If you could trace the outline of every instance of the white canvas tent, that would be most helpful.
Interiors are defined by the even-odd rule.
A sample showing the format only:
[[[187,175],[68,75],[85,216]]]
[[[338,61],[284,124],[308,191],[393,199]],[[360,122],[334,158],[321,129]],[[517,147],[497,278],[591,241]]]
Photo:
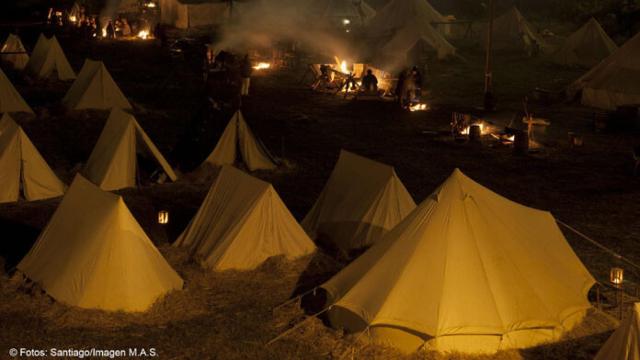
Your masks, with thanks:
[[[640,104],[640,32],[612,54],[589,71],[570,86],[568,92],[570,97],[574,97],[577,93],[581,91],[581,103],[585,105],[603,109],[614,110],[619,106]]]
[[[190,252],[204,267],[219,271],[228,269],[245,270],[253,269],[272,256],[283,255],[290,260],[315,252],[315,246],[291,214],[274,189],[270,184],[253,177],[231,166],[224,166],[209,191],[203,203],[194,218],[174,245],[188,248]]]
[[[78,174],[58,208],[30,251],[18,265],[17,269],[40,286],[57,301],[82,308],[132,312],[145,311],[161,296],[173,290],[181,290],[183,282],[147,236],[127,207],[121,197],[101,190]]]
[[[214,166],[231,165],[235,163],[237,156],[237,148],[239,147],[242,160],[250,171],[262,169],[270,170],[276,168],[273,158],[266,149],[252,133],[239,109],[232,117],[211,154],[208,156],[203,165],[208,164]]]
[[[509,348],[525,348],[549,341],[556,341],[566,332],[582,320],[590,306],[587,293],[595,281],[570,247],[550,213],[526,207],[504,198],[473,181],[456,169],[440,187],[380,241],[321,287],[327,291],[329,305],[333,304],[329,316],[334,326],[354,331],[367,331],[373,341],[388,344],[408,352],[421,348],[443,352],[490,353]]]
[[[8,114],[4,114],[0,120],[0,203],[18,201],[21,192],[28,201],[45,199],[64,195],[65,187],[48,165],[23,130]]]
[[[102,189],[107,191],[136,186],[136,177],[138,173],[138,155],[144,155],[157,162],[165,173],[173,181],[177,180],[176,174],[157,148],[136,120],[134,116],[120,109],[113,109],[95,146],[84,168],[83,173],[87,178]]]
[[[18,92],[2,70],[0,68],[0,113],[17,112],[25,112],[33,114],[33,111]]]
[[[635,303],[630,311],[628,317],[623,320],[618,328],[610,337],[599,351],[594,360],[640,360],[640,303]]]
[[[55,35],[52,38],[48,39],[41,34],[37,42],[31,57],[26,67],[27,72],[39,78],[51,78],[64,81],[76,79],[76,75],[68,61]]]
[[[403,28],[409,23],[415,23],[420,28],[432,27],[432,23],[446,22],[446,18],[431,6],[427,0],[391,0],[388,4],[378,11],[368,24],[368,35],[375,38],[393,35],[397,30]]]
[[[374,243],[397,224],[417,206],[395,172],[393,167],[342,150],[337,163],[329,179],[316,202],[304,219],[302,225],[312,238],[324,237],[343,250],[366,247]]]
[[[9,34],[0,51],[0,58],[3,62],[10,63],[14,69],[19,70],[23,70],[27,64],[29,60],[29,56],[19,37],[13,34]],[[12,54],[1,54],[3,53],[14,53]]]
[[[617,46],[606,33],[596,19],[592,18],[575,32],[568,37],[561,48],[553,55],[553,61],[559,64],[569,66],[581,66],[590,67],[594,66],[617,50]]]
[[[531,24],[526,20],[517,7],[514,6],[503,14],[495,19],[493,26],[493,50],[521,51],[526,51],[533,46],[534,42],[537,43],[541,51],[545,51],[549,45],[536,32]]]
[[[449,43],[446,39],[431,26],[425,26],[416,21],[410,21],[401,28],[397,29],[395,33],[387,43],[381,49],[382,54],[393,57],[394,56],[408,58],[413,51],[417,50],[422,52],[426,52],[432,48],[437,54],[437,58],[442,59],[454,55],[456,51],[455,47]]]
[[[62,102],[67,108],[76,110],[89,109],[93,109],[106,110],[116,108],[131,109],[132,107],[111,76],[102,62],[86,59],[84,64],[78,76],[64,97]]]

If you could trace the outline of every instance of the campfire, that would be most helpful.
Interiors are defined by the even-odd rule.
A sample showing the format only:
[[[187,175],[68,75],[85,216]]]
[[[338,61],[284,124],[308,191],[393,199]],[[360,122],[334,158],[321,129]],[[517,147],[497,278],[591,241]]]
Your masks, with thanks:
[[[479,126],[481,135],[485,135],[485,128],[484,123],[480,122],[480,123],[473,124],[468,126],[464,129],[461,132],[462,135],[469,135],[471,126],[475,126],[475,125]]]
[[[137,37],[143,40],[146,40],[150,38],[150,34],[149,30],[142,30],[138,32]]]
[[[260,62],[253,66],[253,69],[258,70],[262,70],[269,69],[271,68],[271,64],[266,62]]]

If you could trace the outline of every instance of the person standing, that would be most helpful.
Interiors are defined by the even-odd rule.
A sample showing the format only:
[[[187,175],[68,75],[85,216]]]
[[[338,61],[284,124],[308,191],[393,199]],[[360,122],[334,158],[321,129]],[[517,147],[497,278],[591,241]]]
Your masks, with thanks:
[[[241,69],[240,67],[242,80],[241,89],[241,96],[249,96],[250,78],[253,69],[247,53],[244,57],[241,63]]]

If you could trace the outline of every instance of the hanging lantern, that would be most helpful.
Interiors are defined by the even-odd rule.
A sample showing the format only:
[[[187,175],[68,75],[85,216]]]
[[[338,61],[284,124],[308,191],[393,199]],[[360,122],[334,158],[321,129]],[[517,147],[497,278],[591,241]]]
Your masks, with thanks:
[[[622,284],[624,279],[624,269],[617,267],[615,267],[610,270],[610,282],[613,284],[618,286]]]
[[[165,210],[162,210],[158,212],[158,223],[161,224],[167,224],[169,221],[169,211]]]

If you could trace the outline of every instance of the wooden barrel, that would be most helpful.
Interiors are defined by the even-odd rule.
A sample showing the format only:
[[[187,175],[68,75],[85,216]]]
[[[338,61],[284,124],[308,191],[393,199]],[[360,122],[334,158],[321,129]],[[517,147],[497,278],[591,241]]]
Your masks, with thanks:
[[[514,153],[519,154],[524,154],[528,153],[529,147],[529,140],[528,133],[525,131],[516,131],[514,135],[515,135],[514,144]]]
[[[480,142],[481,138],[481,129],[480,125],[476,124],[470,126],[469,131],[469,137],[470,141],[475,142]]]

